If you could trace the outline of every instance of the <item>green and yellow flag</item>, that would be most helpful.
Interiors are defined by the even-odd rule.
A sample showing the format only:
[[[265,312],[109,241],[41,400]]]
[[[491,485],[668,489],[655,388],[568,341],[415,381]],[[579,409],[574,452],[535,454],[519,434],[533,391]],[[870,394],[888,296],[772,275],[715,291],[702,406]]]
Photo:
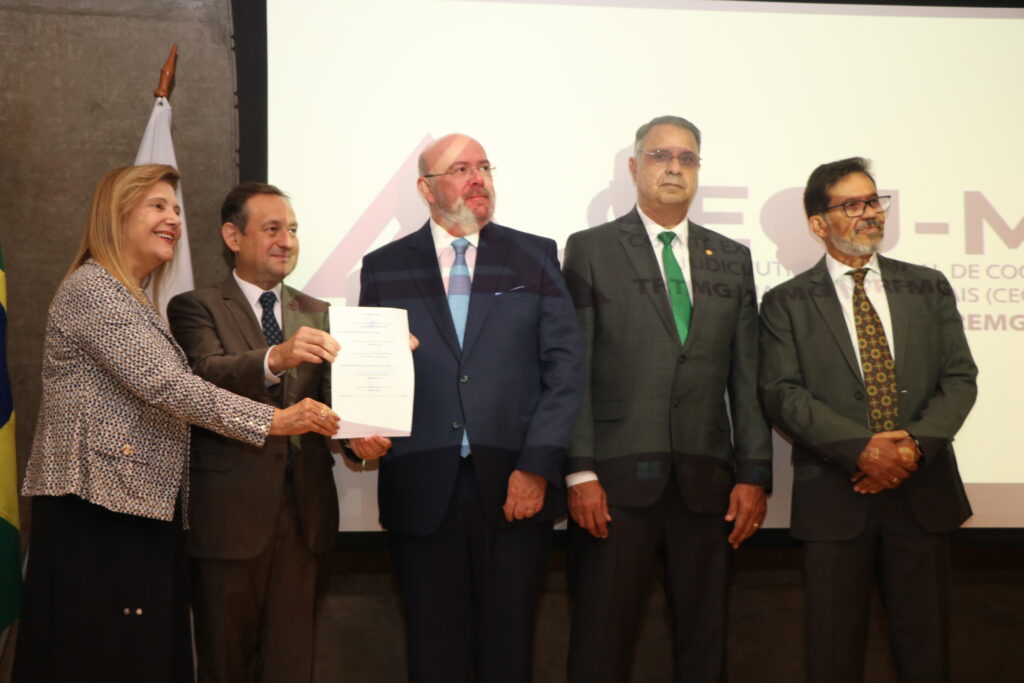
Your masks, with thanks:
[[[0,631],[18,618],[21,594],[20,548],[14,411],[7,365],[6,330],[7,326],[7,312],[6,279],[2,253],[0,248]]]

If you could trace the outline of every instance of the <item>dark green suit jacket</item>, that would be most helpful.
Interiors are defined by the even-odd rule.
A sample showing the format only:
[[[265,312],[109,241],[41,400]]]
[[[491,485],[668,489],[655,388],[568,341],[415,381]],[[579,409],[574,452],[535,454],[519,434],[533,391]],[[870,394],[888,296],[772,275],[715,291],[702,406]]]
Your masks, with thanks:
[[[757,397],[757,307],[749,249],[730,239],[691,223],[688,238],[693,313],[686,344],[680,344],[662,274],[639,213],[635,210],[604,225],[573,234],[567,242],[564,271],[576,307],[585,343],[588,382],[583,405],[570,448],[568,472],[595,470],[612,506],[641,507],[657,503],[673,470],[676,474],[685,504],[695,512],[724,514],[734,482],[771,486],[771,436]]]
[[[857,459],[871,437],[864,384],[853,344],[824,258],[812,268],[766,293],[761,310],[761,386],[765,408],[771,420],[794,440],[793,459],[794,471],[791,534],[803,540],[838,541],[857,537],[865,525],[870,497],[853,492],[850,476],[857,470]],[[936,270],[878,256],[879,266],[889,302],[899,398],[899,428],[907,430],[919,441],[923,456],[917,471],[902,485],[917,519],[926,530],[937,532],[955,529],[972,514],[957,469],[951,441],[975,402],[977,369],[970,353],[953,293],[945,277]]]

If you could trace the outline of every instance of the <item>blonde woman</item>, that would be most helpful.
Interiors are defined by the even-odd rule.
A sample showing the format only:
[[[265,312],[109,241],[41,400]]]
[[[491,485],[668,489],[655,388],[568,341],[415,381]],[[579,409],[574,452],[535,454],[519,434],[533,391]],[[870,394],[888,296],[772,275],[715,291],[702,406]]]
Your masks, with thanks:
[[[32,542],[13,677],[16,682],[187,682],[193,680],[188,608],[188,568],[183,547],[183,509],[187,504],[189,424],[195,424],[245,442],[261,444],[267,436],[316,432],[330,436],[336,430],[337,417],[327,406],[309,399],[282,410],[232,394],[192,375],[184,355],[143,288],[159,278],[174,254],[181,224],[175,190],[180,175],[171,166],[145,165],[114,169],[96,187],[80,249],[50,305],[42,370],[42,403],[22,493],[33,497]]]

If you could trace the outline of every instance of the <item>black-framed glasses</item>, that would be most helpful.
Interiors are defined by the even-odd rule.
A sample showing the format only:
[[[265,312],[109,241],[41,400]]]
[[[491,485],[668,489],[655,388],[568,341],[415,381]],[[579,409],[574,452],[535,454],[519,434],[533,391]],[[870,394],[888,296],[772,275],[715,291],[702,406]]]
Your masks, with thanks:
[[[825,212],[837,208],[842,208],[846,217],[858,217],[862,216],[868,206],[877,212],[884,212],[888,210],[891,204],[891,195],[873,197],[866,200],[848,200],[839,204],[826,207]]]
[[[497,169],[488,163],[482,163],[474,167],[473,165],[462,163],[464,164],[457,164],[448,170],[443,172],[423,175],[424,178],[432,178],[441,176],[450,175],[459,180],[468,178],[474,170],[485,176],[489,176]]]
[[[691,169],[700,168],[701,158],[695,153],[688,151],[684,151],[678,154],[674,154],[668,150],[658,148],[650,151],[642,152],[654,163],[660,165],[667,165],[673,159],[677,159],[682,167]]]

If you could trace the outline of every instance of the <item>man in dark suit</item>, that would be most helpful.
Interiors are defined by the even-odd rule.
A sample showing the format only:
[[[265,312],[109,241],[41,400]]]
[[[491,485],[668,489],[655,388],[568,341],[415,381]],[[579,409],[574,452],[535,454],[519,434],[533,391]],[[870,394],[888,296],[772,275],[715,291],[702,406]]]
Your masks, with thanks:
[[[368,254],[363,261],[360,305],[406,308],[411,331],[421,342],[413,358],[416,376],[412,435],[397,439],[380,464],[379,497],[381,524],[388,530],[405,610],[407,651],[410,681],[527,681],[531,680],[533,629],[537,597],[546,566],[553,519],[565,511],[560,471],[582,395],[582,352],[572,304],[559,271],[555,242],[492,223],[494,207],[493,169],[480,143],[457,133],[440,138],[425,149],[419,160],[418,190],[429,206],[430,219],[419,231]]]
[[[569,681],[628,681],[634,639],[657,555],[665,555],[666,585],[674,620],[673,649],[674,681],[719,681],[724,674],[724,648],[727,542],[737,548],[763,521],[771,478],[771,438],[757,399],[757,312],[750,253],[746,247],[689,221],[686,216],[697,189],[701,133],[690,121],[666,115],[639,127],[629,168],[637,189],[637,206],[629,213],[609,223],[571,235],[566,248],[565,273],[581,325],[589,371],[587,391],[570,449],[567,481],[571,528],[572,629],[569,662]]]
[[[794,440],[791,533],[804,541],[806,580],[807,681],[830,683],[861,682],[871,587],[876,580],[889,616],[890,634],[900,680],[934,683],[948,680],[948,535],[972,514],[955,463],[951,442],[975,401],[977,370],[968,348],[952,290],[941,272],[876,255],[883,237],[889,197],[879,195],[865,159],[851,158],[819,166],[811,175],[803,197],[810,228],[825,243],[826,255],[817,265],[764,295],[761,321],[761,383],[766,412]]]
[[[263,447],[252,447],[195,427],[192,434],[188,549],[193,561],[193,595],[199,682],[311,681],[314,607],[320,561],[333,547],[338,527],[337,497],[332,474],[333,459],[323,436],[269,437]],[[294,267],[298,256],[297,224],[288,198],[275,186],[245,182],[229,192],[222,206],[222,238],[234,261],[234,271],[220,285],[185,293],[172,299],[168,307],[169,324],[197,374],[216,385],[270,405],[286,407],[308,396],[329,403],[330,366],[339,344],[327,333],[328,305],[281,283]]]

